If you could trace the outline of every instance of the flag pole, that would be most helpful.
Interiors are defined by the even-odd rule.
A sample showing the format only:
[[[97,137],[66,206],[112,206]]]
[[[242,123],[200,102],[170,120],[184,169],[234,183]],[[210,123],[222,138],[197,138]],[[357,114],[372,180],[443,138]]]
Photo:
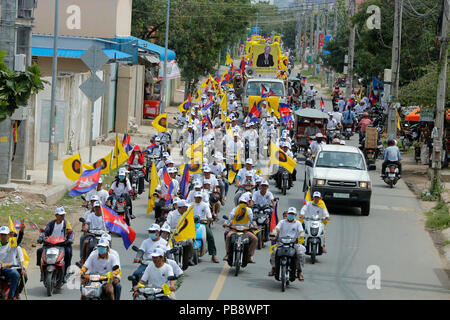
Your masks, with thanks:
[[[116,159],[116,167],[117,171],[119,169],[118,158],[118,150],[119,152],[117,143],[118,141],[118,133],[116,133],[116,137],[115,146],[114,154],[115,154],[117,150]]]

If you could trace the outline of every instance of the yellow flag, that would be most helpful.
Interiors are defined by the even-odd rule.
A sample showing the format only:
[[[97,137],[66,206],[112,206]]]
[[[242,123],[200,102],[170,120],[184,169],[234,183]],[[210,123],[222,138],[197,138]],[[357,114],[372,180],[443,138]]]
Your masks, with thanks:
[[[291,173],[293,173],[294,167],[295,169],[296,164],[295,160],[294,160],[286,154],[283,150],[278,147],[275,143],[271,142],[270,160],[270,164],[274,164],[283,166],[283,167]]]
[[[232,224],[241,224],[245,225],[246,224],[250,221],[249,218],[248,213],[248,209],[246,204],[241,203],[237,208],[235,211],[234,218],[233,216]]]
[[[200,87],[197,91],[197,96],[194,100],[194,102],[196,102],[200,101],[202,92]]]
[[[233,183],[238,172],[242,167],[239,152],[238,152],[235,157],[233,165],[232,164],[231,169],[228,174],[228,181],[231,185]]]
[[[10,237],[8,240],[10,248],[11,247],[17,247],[17,238],[15,237]]]
[[[25,249],[21,247],[19,248],[21,248],[24,259],[23,265],[25,268],[25,269],[27,268],[29,264],[29,260],[30,260],[28,255]]]
[[[83,167],[88,170],[92,170],[97,168],[101,166],[104,168],[101,170],[101,174],[109,174],[110,170],[110,165],[112,153],[111,151],[109,154],[102,158],[101,158],[94,163],[92,164],[83,164]]]
[[[173,238],[174,238],[176,242],[180,242],[187,239],[195,239],[196,235],[194,220],[193,207],[192,205],[183,215],[179,220],[175,229]]]
[[[167,113],[163,113],[157,117],[152,121],[152,126],[157,129],[158,132],[166,132],[167,130]]]
[[[156,163],[154,162],[153,161],[150,176],[150,183],[148,199],[148,203],[147,210],[146,214],[148,215],[149,213],[153,211],[155,204],[155,199],[153,196],[157,186],[159,185],[159,179],[156,168]]]
[[[9,218],[8,216],[9,220],[9,226],[10,232],[15,231],[14,223],[13,222],[10,216]]]
[[[111,161],[111,169],[114,169],[121,165],[123,162],[127,161],[129,157],[125,150],[124,149],[122,144],[117,135],[117,137],[115,143],[114,151],[112,160]]]
[[[66,220],[66,229],[68,230],[72,230],[72,228],[68,220]]]
[[[400,118],[400,114],[399,116],[398,110],[396,110],[397,122],[397,128],[400,132],[401,131]]]
[[[225,93],[220,103],[221,109],[225,112],[227,112],[227,93]]]
[[[192,174],[198,174],[202,173],[202,166],[203,158],[195,158],[195,155],[193,159],[189,162],[189,173]],[[202,154],[198,155],[198,153],[194,154],[202,157]]]
[[[190,147],[186,149],[185,153],[187,157],[191,158],[189,159],[194,159],[194,158],[198,159],[198,154],[196,156],[196,153],[201,153],[202,155],[203,151],[203,140],[200,140],[194,144],[190,145]]]
[[[225,63],[226,65],[233,64],[233,60],[230,55],[231,54],[227,54],[226,57],[226,61]]]
[[[280,97],[276,96],[271,96],[267,98],[262,98],[259,96],[249,96],[248,100],[249,106],[248,104],[248,109],[249,113],[250,111],[253,106],[255,102],[258,107],[258,104],[260,100],[264,100],[267,102],[266,107],[266,109],[269,115],[270,115],[273,110],[275,116],[279,119],[280,119],[279,106],[279,101]],[[261,103],[259,107],[263,107]]]
[[[274,249],[277,245],[277,243],[275,243],[275,244],[270,246],[269,249],[270,254],[272,254],[272,253]]]
[[[62,161],[62,165],[63,171],[65,175],[69,180],[74,181],[79,179],[82,173],[80,154],[79,153]]]
[[[167,284],[168,283],[164,283],[162,287],[164,295],[167,296],[171,294],[172,293]]]
[[[187,111],[188,111],[186,107],[187,101],[187,100],[183,102],[179,105],[179,106],[178,108],[180,112]]]

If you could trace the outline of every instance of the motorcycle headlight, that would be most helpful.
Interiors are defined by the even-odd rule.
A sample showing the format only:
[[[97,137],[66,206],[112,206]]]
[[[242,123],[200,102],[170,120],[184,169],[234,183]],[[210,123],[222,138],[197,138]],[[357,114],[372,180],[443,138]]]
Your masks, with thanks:
[[[323,179],[314,179],[313,181],[315,186],[319,185],[320,186],[325,184],[325,180]]]
[[[265,221],[265,217],[260,217],[257,219],[257,223],[259,224],[263,224]]]
[[[365,189],[370,189],[371,187],[371,186],[370,182],[361,181],[360,183],[359,181],[359,187]]]
[[[318,234],[319,228],[310,228],[311,236],[317,236]]]

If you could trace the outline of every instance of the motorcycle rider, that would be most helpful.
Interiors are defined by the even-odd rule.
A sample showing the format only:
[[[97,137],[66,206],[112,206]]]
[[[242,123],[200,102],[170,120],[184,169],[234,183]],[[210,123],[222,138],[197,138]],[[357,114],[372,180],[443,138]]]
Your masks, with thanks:
[[[363,117],[363,119],[358,123],[358,127],[360,127],[359,136],[359,143],[361,143],[363,138],[365,137],[366,129],[368,126],[372,124],[372,122],[369,118],[369,114],[366,112],[364,112]]]
[[[156,136],[152,142],[154,142],[155,146],[156,147],[152,148],[147,152],[149,152],[151,156],[152,155],[157,156],[155,157],[160,158],[163,152],[163,149],[161,143],[161,138],[158,136]]]
[[[314,141],[310,144],[309,149],[311,150],[311,154],[315,157],[319,149],[320,145],[326,145],[325,141],[322,140],[324,140],[324,136],[319,132],[320,133],[317,133],[315,137],[315,141]]]
[[[315,135],[319,133],[320,133],[320,129],[316,126],[313,120],[310,120],[309,122],[309,126],[305,128],[305,130],[304,134],[306,137],[310,137]]]
[[[281,189],[282,181],[282,166],[278,165],[278,170],[275,176],[276,184],[277,184],[277,188]],[[281,148],[289,157],[294,158],[293,154],[289,149],[289,142],[285,142],[281,144]],[[296,169],[294,168],[292,175],[289,171],[289,183],[290,187],[293,187],[293,181],[296,181]]]
[[[256,236],[251,230],[254,227],[252,222],[254,218],[252,210],[248,206],[248,202],[253,199],[249,198],[247,193],[245,193],[239,198],[239,202],[237,207],[233,208],[223,226],[225,228],[230,227],[226,236],[226,254],[223,259],[225,262],[228,258],[229,251],[231,238],[232,234],[238,233],[236,230],[231,229],[232,226],[237,225],[243,225],[251,229],[243,232],[248,236],[250,243],[249,248],[249,252],[248,263],[255,263],[253,256],[257,245],[258,240]],[[237,220],[236,213],[239,217],[239,220]],[[239,210],[244,210],[237,212]]]
[[[202,201],[209,205],[209,193],[204,190],[203,188],[203,184],[200,180],[196,180],[194,183],[194,189],[190,191],[186,199],[186,200],[188,204],[193,204],[195,201],[195,195],[198,191],[199,192],[202,194]]]
[[[402,168],[401,162],[402,158],[398,147],[397,147],[394,139],[388,139],[387,143],[388,147],[384,150],[383,157],[384,161],[382,165],[381,177],[384,178],[387,165],[391,164],[395,164],[398,165],[398,176],[399,180],[401,178]]]
[[[65,265],[64,276],[64,282],[66,282],[67,269],[71,265],[72,255],[72,244],[74,240],[74,234],[69,222],[65,218],[66,213],[64,207],[60,207],[55,210],[55,220],[53,220],[46,225],[45,231],[39,235],[38,243],[43,243],[45,238],[50,236],[66,238],[66,242],[64,244],[64,261]],[[36,265],[40,267],[41,265],[41,259],[44,247],[42,247],[36,250],[37,257]],[[40,281],[43,282],[43,273],[41,269],[41,276]]]
[[[300,217],[301,219],[308,218],[312,218],[314,214],[319,214],[320,218],[324,219],[329,221],[330,217],[328,211],[319,206],[319,203],[321,199],[322,201],[321,193],[317,191],[313,193],[313,197],[312,201],[307,202],[302,208],[301,210]],[[325,246],[325,227],[324,230],[324,240],[322,245],[323,253],[327,253]]]
[[[200,220],[214,221],[209,207],[210,206],[201,200],[203,196],[202,192],[196,192],[193,205],[193,212],[194,218],[198,216]],[[219,263],[219,261],[216,256],[216,252],[217,252],[215,244],[214,236],[210,228],[208,223],[205,224],[207,242],[208,246],[208,252],[211,257],[212,262]]]
[[[244,168],[241,168],[238,172],[235,179],[235,184],[236,188],[239,188],[243,186],[245,180],[247,175],[251,176],[253,181],[255,180],[256,172],[253,168],[253,161],[251,158],[247,158],[245,162]]]
[[[343,113],[345,109],[345,100],[343,96],[344,95],[340,95],[337,101],[337,105],[339,112]]]
[[[152,252],[157,248],[164,250],[164,251],[168,249],[168,242],[160,237],[160,233],[161,227],[157,224],[153,224],[147,229],[148,231],[149,237],[142,242],[139,249],[145,252],[141,260],[145,261],[150,260]],[[138,268],[133,273],[134,278],[132,281],[133,288],[136,285],[147,267],[146,265],[140,264]],[[135,262],[142,262],[138,259],[136,259]]]
[[[134,192],[132,189],[131,184],[129,180],[126,176],[127,175],[125,174],[129,172],[124,168],[120,168],[119,171],[118,175],[112,183],[109,192],[110,195],[114,194],[117,198],[123,195],[129,208],[129,212],[131,220],[132,219],[136,218],[135,217],[132,212],[132,202],[129,194],[133,194]],[[115,202],[113,205],[114,206]]]
[[[82,231],[86,232],[90,230],[104,230],[106,229],[104,220],[102,212],[102,208],[100,202],[96,201],[94,204],[94,213],[89,214],[85,220],[85,222],[82,227]],[[81,258],[81,264],[85,263],[87,256],[87,247],[89,243],[89,235],[83,239],[85,239],[81,248],[82,257]]]
[[[315,97],[317,92],[314,88],[314,85],[312,84],[310,84],[310,89],[307,90],[306,95],[307,97],[307,101],[311,100],[311,104],[310,107],[313,108],[315,107],[315,102],[314,97]]]
[[[241,160],[243,157],[245,149],[243,143],[239,139],[240,135],[238,132],[234,132],[232,141],[228,140],[226,146],[226,161],[227,171],[229,172],[230,169],[234,162],[236,155],[239,153]]]
[[[355,111],[357,114],[364,113],[367,107],[364,100],[361,100],[355,107]]]
[[[355,115],[353,111],[349,108],[343,114],[343,118],[344,126],[347,127],[351,126],[352,128],[352,132],[354,132],[355,128]]]
[[[244,132],[243,137],[243,138],[248,140],[249,144],[249,157],[252,158],[253,162],[256,162],[257,158],[257,144],[259,137],[258,133],[255,129],[255,123],[251,122],[247,124],[249,129]]]
[[[99,274],[102,276],[107,276],[107,273],[111,272],[113,277],[113,282],[103,284],[102,289],[102,294],[108,298],[108,300],[114,300],[116,295],[116,291],[120,291],[121,289],[120,281],[121,277],[120,276],[121,270],[118,262],[116,256],[109,253],[110,247],[109,242],[105,239],[101,239],[98,244],[96,254],[91,254],[86,261],[82,267],[80,271],[80,275],[85,283],[88,282],[82,277],[86,274]],[[81,300],[85,299],[85,295],[81,295]]]
[[[23,254],[21,248],[18,246],[11,246],[9,242],[10,234],[10,229],[6,226],[0,226],[0,275],[4,276],[7,280],[9,284],[9,292],[7,300],[15,300],[19,299],[19,293],[21,285],[21,275],[25,276],[26,272],[24,268],[20,270],[13,269],[12,266],[22,264],[24,260]]]
[[[288,237],[296,239],[300,237],[304,237],[304,229],[301,222],[296,219],[297,211],[295,207],[290,207],[287,212],[287,217],[279,222],[275,228],[274,231],[275,234],[270,235],[271,239],[275,239],[276,235],[278,235],[278,240],[284,237]],[[304,277],[302,274],[302,270],[301,266],[304,259],[304,253],[306,252],[306,248],[302,245],[297,243],[293,246],[296,250],[296,264],[297,276],[300,281],[304,281]],[[275,261],[276,251],[279,245],[272,251],[270,261],[272,268],[268,275],[272,277],[275,273]]]
[[[91,202],[91,209],[92,207],[92,203],[96,201],[100,201],[102,204],[106,204],[107,200],[109,196],[108,191],[107,191],[102,188],[103,184],[103,180],[100,176],[97,187],[86,194],[86,200],[83,206],[87,207],[87,206],[90,200]],[[93,196],[97,196],[97,198],[92,199]]]
[[[224,158],[220,152],[216,152],[213,158],[213,163],[209,165],[209,167],[214,175],[223,178],[218,180],[218,184],[221,189],[222,200],[221,198],[222,206],[225,203],[227,194],[228,194],[229,184],[227,177],[227,171],[223,163]]]
[[[160,248],[155,248],[151,253],[152,262],[149,263],[142,275],[142,277],[139,281],[139,284],[133,284],[134,295],[133,296],[135,300],[139,295],[138,288],[143,287],[162,288],[163,284],[168,284],[170,291],[174,292],[176,291],[175,282],[174,280],[168,280],[168,278],[174,276],[173,268],[167,263],[165,263],[164,254],[164,250]],[[164,300],[170,300],[169,296],[164,296],[159,299]]]
[[[131,154],[127,163],[128,166],[133,165],[140,165],[144,166],[145,165],[145,160],[140,148],[137,144],[133,149]],[[144,173],[144,176],[140,177],[138,180],[138,194],[142,194],[144,190],[144,185],[145,167],[144,167],[140,170]]]
[[[273,194],[269,191],[269,184],[267,180],[262,180],[260,190],[254,192],[252,199],[253,203],[254,201],[254,205],[264,206],[267,205],[271,206],[272,208],[275,206],[275,202]]]

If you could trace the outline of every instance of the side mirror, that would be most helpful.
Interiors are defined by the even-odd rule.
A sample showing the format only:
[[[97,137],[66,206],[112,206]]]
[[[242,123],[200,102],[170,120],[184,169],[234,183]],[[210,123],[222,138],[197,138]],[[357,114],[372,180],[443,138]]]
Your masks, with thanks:
[[[42,228],[40,228],[40,232],[43,233],[44,231],[44,229]]]
[[[371,164],[369,165],[368,166],[368,171],[372,171],[376,170],[376,165],[375,164]]]
[[[177,277],[173,276],[169,276],[168,279],[169,281],[173,281],[177,280]]]
[[[305,161],[305,165],[311,167],[313,167],[313,163],[311,159],[306,159]]]
[[[85,223],[85,219],[81,217],[80,219],[79,217],[79,221],[83,223]]]
[[[133,245],[132,248],[132,250],[137,252],[138,250],[139,252],[139,248],[137,246]]]
[[[82,194],[81,199],[85,201],[86,201],[85,195],[84,197]]]
[[[225,215],[223,215],[223,219],[228,220],[228,217]]]

